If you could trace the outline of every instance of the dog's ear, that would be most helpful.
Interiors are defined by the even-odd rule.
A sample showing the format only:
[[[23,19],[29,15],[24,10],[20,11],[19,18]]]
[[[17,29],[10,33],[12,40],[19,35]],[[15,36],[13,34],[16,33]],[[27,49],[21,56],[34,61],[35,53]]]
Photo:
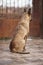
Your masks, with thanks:
[[[31,8],[29,8],[28,11],[28,15],[31,15]]]
[[[24,8],[24,12],[26,12],[26,8]]]

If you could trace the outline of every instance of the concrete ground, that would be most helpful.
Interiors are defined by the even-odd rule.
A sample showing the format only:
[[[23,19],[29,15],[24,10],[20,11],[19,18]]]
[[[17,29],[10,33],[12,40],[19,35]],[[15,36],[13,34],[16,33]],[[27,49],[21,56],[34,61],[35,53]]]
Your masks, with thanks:
[[[0,65],[43,65],[43,39],[28,39],[27,42],[26,48],[28,52],[29,50],[30,54],[23,54],[11,53],[9,49],[9,45],[11,40],[2,40],[4,41],[0,40]]]

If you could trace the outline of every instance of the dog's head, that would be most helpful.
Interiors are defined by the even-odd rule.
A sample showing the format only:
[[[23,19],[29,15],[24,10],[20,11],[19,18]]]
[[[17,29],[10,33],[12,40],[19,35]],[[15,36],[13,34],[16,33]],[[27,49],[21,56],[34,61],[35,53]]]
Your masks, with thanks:
[[[27,9],[24,8],[24,14],[25,12],[28,16],[26,17],[31,21],[32,20],[31,13],[31,8]]]

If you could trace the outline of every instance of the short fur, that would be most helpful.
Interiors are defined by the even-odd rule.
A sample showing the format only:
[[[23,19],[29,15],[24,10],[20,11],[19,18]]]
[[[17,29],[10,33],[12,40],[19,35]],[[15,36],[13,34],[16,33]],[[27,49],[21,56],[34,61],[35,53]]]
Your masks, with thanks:
[[[27,34],[29,34],[29,25],[31,18],[30,10],[28,10],[28,14],[25,9],[25,12],[22,17],[17,27],[17,30],[15,35],[12,41],[11,42],[9,48],[10,46],[10,51],[13,52],[22,53],[20,54],[24,53],[22,54],[26,53],[24,52],[25,48],[25,46],[27,39]],[[29,53],[29,52],[28,51],[28,53]]]

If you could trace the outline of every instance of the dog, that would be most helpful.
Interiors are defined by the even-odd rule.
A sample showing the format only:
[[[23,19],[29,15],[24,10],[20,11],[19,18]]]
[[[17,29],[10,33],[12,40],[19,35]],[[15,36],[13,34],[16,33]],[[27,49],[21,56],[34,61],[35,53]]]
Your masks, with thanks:
[[[24,53],[26,44],[28,33],[29,35],[29,25],[31,18],[31,9],[27,10],[29,11],[27,13],[25,8],[24,10],[24,13],[21,18],[20,22],[18,24],[16,32],[13,39],[12,40],[9,47],[11,52],[19,53],[24,54],[28,53],[30,52],[25,52]]]

